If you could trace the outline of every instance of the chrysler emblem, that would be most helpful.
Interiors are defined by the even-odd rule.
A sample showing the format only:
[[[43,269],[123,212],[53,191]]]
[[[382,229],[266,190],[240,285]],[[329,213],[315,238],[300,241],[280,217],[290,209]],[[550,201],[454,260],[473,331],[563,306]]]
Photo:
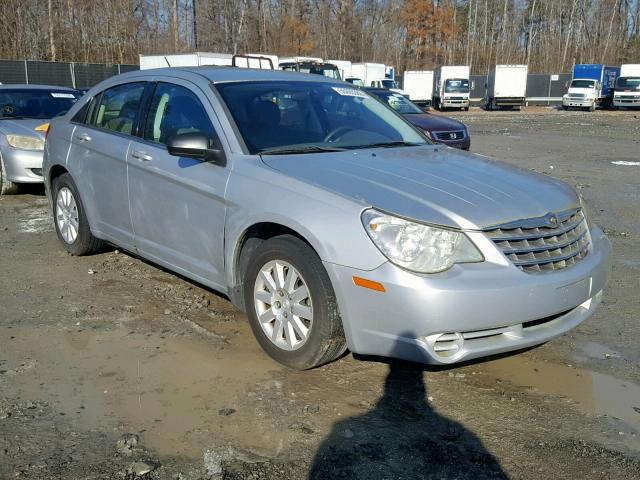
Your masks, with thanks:
[[[558,220],[556,216],[553,215],[549,217],[548,221],[551,226],[556,226],[558,222]]]

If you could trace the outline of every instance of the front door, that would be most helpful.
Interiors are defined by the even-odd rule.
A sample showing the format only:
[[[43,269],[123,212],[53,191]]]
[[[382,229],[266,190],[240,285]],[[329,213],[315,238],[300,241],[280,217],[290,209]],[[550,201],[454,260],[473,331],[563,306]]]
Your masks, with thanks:
[[[128,155],[129,171],[129,198],[136,245],[140,253],[158,262],[212,286],[221,288],[224,284],[224,251],[225,189],[229,172],[227,167],[192,159],[170,155],[166,148],[167,140],[173,135],[198,132],[207,134],[213,144],[221,144],[218,135],[220,128],[209,100],[197,86],[185,81],[173,79],[167,82],[159,81],[156,85],[139,139],[133,141]]]

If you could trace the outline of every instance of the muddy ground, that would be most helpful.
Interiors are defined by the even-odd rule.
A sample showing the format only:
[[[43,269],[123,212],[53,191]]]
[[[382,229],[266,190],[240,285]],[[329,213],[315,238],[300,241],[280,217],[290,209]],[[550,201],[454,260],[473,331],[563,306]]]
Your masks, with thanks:
[[[442,370],[349,355],[331,364],[308,372],[291,371],[271,361],[258,347],[243,316],[222,296],[112,248],[92,257],[74,258],[64,253],[55,236],[43,192],[36,188],[0,201],[0,479],[308,479],[516,478],[640,479],[640,166],[611,163],[640,161],[640,112],[564,112],[538,108],[522,112],[471,112],[452,114],[469,124],[473,151],[564,179],[582,192],[597,222],[604,226],[615,247],[615,264],[603,305],[594,317],[566,336],[525,352]]]

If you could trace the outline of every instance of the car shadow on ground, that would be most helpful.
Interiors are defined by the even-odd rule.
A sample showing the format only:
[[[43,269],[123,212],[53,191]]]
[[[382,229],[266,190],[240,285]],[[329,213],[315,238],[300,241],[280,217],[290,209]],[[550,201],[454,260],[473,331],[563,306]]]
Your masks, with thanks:
[[[469,479],[499,479],[508,478],[497,460],[484,446],[482,442],[476,435],[459,423],[437,413],[431,405],[425,379],[425,366],[399,361],[389,361],[389,371],[385,381],[383,393],[372,410],[362,415],[351,417],[336,423],[317,451],[309,472],[309,480],[332,479],[440,479],[444,478]]]

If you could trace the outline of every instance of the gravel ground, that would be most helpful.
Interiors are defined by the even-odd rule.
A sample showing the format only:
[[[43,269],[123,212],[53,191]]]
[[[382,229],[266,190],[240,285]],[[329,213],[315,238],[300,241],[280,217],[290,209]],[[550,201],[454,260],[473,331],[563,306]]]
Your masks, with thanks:
[[[614,245],[615,265],[602,307],[593,318],[563,337],[528,351],[444,369],[349,356],[314,371],[295,372],[278,365],[263,354],[252,337],[247,321],[224,297],[113,248],[91,257],[75,258],[64,253],[53,232],[47,203],[40,189],[32,188],[17,196],[0,198],[0,293],[0,478],[51,479],[335,479],[493,478],[640,479],[640,334],[638,288],[640,284],[640,166],[623,163],[640,161],[640,112],[566,112],[534,107],[522,112],[484,112],[479,110],[450,114],[469,124],[473,151],[561,178],[578,188],[590,206],[594,219],[605,228]]]

